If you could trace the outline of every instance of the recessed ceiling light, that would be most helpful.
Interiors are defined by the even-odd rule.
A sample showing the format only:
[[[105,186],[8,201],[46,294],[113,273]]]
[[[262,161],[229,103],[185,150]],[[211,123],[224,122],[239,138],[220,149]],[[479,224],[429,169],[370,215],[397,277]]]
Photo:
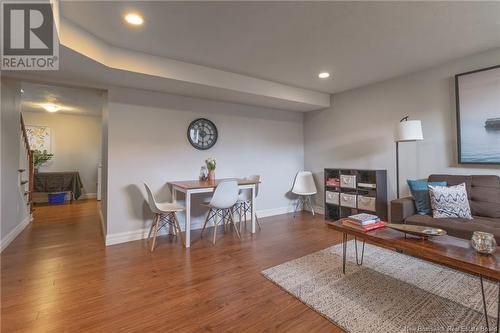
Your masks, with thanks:
[[[142,25],[144,21],[142,16],[138,14],[134,13],[130,13],[125,15],[125,19],[129,24],[137,26]]]
[[[48,103],[46,103],[41,105],[46,111],[51,112],[56,112],[60,110],[62,108],[59,106],[54,104]]]
[[[330,73],[326,72],[323,72],[319,73],[318,77],[323,79],[326,78],[330,77]]]

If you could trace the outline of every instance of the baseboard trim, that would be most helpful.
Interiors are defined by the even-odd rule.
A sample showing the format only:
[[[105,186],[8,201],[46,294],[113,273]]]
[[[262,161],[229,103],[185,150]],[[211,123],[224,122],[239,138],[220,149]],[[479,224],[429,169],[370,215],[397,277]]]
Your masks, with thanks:
[[[106,235],[105,241],[105,245],[108,246],[132,241],[139,240],[147,238],[149,232],[149,228],[147,229],[140,229],[132,231],[119,233],[111,234]],[[160,233],[161,234],[165,231],[161,230]]]
[[[108,234],[105,238],[106,242],[104,243],[108,246],[122,243],[144,239],[148,237],[149,232],[149,228],[145,228],[132,231],[112,234]],[[293,212],[293,208],[289,206],[281,207],[261,210],[257,210],[257,217],[261,218],[284,214]],[[191,226],[194,227],[190,230],[196,230],[202,228],[202,226]],[[164,229],[160,231],[160,235],[166,233]],[[181,223],[181,227],[183,227],[183,223]],[[247,217],[250,218],[250,215]]]
[[[80,198],[79,199],[79,200],[84,199],[96,199],[97,197],[97,193],[84,193],[86,194],[82,194]]]
[[[324,207],[315,205],[314,208],[315,213],[322,215],[324,215]],[[304,208],[304,210],[311,212],[312,211],[308,208]]]
[[[257,210],[257,215],[259,218],[262,217],[268,217],[278,215],[285,214],[293,212],[293,207],[289,206],[284,206],[286,207],[270,208],[272,209]],[[251,217],[250,213],[247,217]]]
[[[0,241],[0,253],[4,251],[17,236],[26,228],[33,219],[32,215],[30,214],[22,221],[10,232]]]
[[[325,215],[325,207],[320,206],[316,206],[315,204],[314,209],[314,213],[322,215]],[[311,212],[311,209],[308,207],[304,207],[305,212],[306,211]]]

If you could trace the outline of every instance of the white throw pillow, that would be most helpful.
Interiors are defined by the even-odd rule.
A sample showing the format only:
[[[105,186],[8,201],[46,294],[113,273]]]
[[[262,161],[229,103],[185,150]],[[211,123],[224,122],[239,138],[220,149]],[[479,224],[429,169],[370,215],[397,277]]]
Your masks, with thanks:
[[[472,219],[471,211],[466,189],[466,184],[463,183],[455,186],[435,186],[429,185],[429,191],[433,215],[434,218],[457,218]]]

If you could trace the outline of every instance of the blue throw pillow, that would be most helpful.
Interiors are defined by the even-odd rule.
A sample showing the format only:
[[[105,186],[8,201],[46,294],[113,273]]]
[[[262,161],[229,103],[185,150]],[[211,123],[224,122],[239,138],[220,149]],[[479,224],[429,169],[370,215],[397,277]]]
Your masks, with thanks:
[[[426,215],[431,213],[431,205],[428,185],[437,186],[448,186],[447,182],[429,182],[426,180],[407,180],[408,185],[410,189],[412,195],[415,201],[415,205],[417,213],[421,215]]]

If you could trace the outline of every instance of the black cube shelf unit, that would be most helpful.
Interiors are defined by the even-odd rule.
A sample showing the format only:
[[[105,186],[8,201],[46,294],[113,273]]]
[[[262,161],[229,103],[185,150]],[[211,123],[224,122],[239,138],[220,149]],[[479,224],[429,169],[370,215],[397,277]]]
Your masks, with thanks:
[[[335,220],[359,213],[366,213],[375,214],[383,220],[387,221],[388,216],[387,201],[387,174],[386,170],[369,170],[324,168],[324,174],[325,180],[324,185],[325,191],[324,196],[325,220]]]

